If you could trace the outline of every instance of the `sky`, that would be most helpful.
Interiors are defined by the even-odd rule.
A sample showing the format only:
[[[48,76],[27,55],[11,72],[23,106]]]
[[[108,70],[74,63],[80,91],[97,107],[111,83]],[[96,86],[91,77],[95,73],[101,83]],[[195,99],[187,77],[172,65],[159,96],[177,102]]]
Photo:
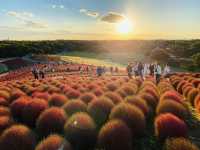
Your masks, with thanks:
[[[138,39],[200,39],[200,0],[0,0],[0,40],[4,40],[8,39],[15,40],[57,40],[61,39],[72,40],[115,40]],[[131,30],[126,33],[122,33],[117,30],[117,26],[124,20],[128,20]]]

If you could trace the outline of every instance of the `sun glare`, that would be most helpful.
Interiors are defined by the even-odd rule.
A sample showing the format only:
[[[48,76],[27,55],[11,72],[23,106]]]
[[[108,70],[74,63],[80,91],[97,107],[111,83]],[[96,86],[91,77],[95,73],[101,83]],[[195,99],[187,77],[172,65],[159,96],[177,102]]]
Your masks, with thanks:
[[[133,24],[127,19],[124,20],[120,22],[116,25],[117,32],[121,33],[122,34],[126,34],[130,33],[133,29]]]

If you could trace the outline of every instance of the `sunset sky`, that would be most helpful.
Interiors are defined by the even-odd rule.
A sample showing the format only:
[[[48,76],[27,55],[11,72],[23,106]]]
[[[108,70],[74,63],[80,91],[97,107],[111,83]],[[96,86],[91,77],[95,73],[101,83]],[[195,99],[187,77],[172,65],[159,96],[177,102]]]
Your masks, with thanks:
[[[93,40],[136,39],[195,39],[200,38],[200,0],[1,0],[0,9],[0,40],[8,39],[9,38],[13,40],[44,40],[65,39],[88,40]],[[130,30],[126,31],[123,30],[127,24],[118,27],[126,19],[130,24]]]

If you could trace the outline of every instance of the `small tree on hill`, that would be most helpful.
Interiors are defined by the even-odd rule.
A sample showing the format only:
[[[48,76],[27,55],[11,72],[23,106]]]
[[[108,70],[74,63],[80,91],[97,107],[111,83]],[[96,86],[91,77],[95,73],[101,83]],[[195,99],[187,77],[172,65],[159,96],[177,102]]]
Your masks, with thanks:
[[[196,53],[198,54],[194,54],[192,57],[194,65],[197,65],[195,66],[200,67],[200,53]]]

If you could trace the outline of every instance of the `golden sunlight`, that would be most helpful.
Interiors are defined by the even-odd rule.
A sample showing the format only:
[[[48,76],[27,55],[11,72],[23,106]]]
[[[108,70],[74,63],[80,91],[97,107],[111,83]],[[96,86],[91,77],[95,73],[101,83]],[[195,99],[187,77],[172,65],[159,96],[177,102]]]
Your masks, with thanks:
[[[117,32],[121,33],[122,34],[126,34],[130,33],[133,29],[133,24],[127,19],[124,20],[116,24],[116,28]]]

